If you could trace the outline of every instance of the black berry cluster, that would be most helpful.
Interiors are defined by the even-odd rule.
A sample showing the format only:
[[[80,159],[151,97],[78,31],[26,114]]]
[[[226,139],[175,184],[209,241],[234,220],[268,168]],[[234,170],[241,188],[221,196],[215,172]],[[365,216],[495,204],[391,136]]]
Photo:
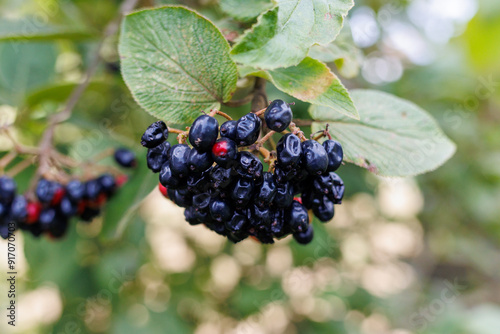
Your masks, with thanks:
[[[89,179],[85,181],[74,179],[64,184],[44,178],[39,180],[33,193],[17,194],[17,185],[14,179],[6,176],[0,176],[0,236],[5,239],[18,228],[30,232],[36,237],[46,233],[53,238],[60,238],[65,235],[71,218],[76,217],[85,222],[90,222],[99,215],[103,206],[127,180],[127,176],[123,174],[115,176],[109,173],[105,173],[96,178]],[[115,163],[125,168],[130,168],[136,166],[136,158],[134,152],[121,147],[114,152]]]
[[[181,138],[180,143],[172,146],[167,140],[169,132],[168,128],[162,120],[151,124],[142,137],[142,145],[148,148],[147,161],[149,169],[159,174],[159,188],[163,195],[185,210],[185,218],[190,225],[203,224],[210,229],[236,243],[250,236],[263,243],[273,243],[275,238],[282,238],[290,234],[301,244],[307,244],[314,238],[309,212],[325,223],[334,217],[334,204],[340,204],[344,193],[344,183],[335,172],[342,163],[343,153],[340,143],[330,139],[321,144],[314,140],[309,140],[295,131],[285,131],[291,124],[293,114],[288,104],[281,100],[275,100],[266,108],[263,117],[268,129],[284,134],[277,144],[276,149],[265,161],[271,161],[269,171],[264,171],[264,165],[257,155],[263,143],[258,140],[262,127],[262,120],[257,113],[250,113],[237,120],[228,120],[220,126],[212,114],[199,116],[189,129],[187,136],[190,147]]]

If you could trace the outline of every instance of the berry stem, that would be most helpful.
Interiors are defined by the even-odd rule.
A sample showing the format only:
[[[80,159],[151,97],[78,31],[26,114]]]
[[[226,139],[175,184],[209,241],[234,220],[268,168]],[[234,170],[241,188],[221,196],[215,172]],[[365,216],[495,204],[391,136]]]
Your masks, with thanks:
[[[32,158],[30,159],[26,159],[13,166],[7,173],[10,177],[14,177],[15,176],[30,166],[34,164],[34,160],[37,158]]]
[[[271,130],[263,137],[257,142],[257,147],[262,147],[264,143],[272,137],[276,132],[272,130]]]
[[[299,137],[301,141],[306,141],[307,139],[304,134],[298,126],[293,122],[291,122],[289,126],[291,132]]]
[[[213,117],[213,116],[217,115],[216,114],[221,116],[227,119],[228,120],[233,120],[229,115],[221,111],[217,110],[212,110],[209,115]]]
[[[260,116],[265,113],[265,112],[267,108],[268,107],[261,109],[254,113],[258,116]]]
[[[17,154],[18,153],[14,151],[10,151],[0,159],[0,170],[2,170],[11,162],[16,158]]]
[[[298,126],[311,126],[313,122],[313,120],[303,119],[294,119],[294,123]]]
[[[172,133],[181,134],[185,132],[184,130],[177,129],[169,127],[168,128],[169,133]]]

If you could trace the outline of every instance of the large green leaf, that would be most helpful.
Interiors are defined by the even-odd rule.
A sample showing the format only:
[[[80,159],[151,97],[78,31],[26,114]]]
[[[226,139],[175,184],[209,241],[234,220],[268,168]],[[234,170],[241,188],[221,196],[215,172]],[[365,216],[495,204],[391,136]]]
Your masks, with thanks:
[[[312,131],[317,131],[324,128],[328,122],[333,137],[340,141],[344,148],[344,156],[346,161],[368,169],[377,174],[385,176],[411,176],[434,170],[448,160],[454,153],[456,149],[455,144],[447,138],[433,118],[419,107],[412,103],[383,92],[368,90],[351,90],[351,96],[359,112],[360,122],[333,112],[329,109],[321,106],[313,105],[310,109],[311,116],[319,122],[313,123]]]
[[[271,0],[256,0],[252,1],[244,0],[221,0],[220,3],[221,9],[226,13],[232,17],[238,20],[245,22],[250,21],[256,18],[263,12],[269,9],[273,6]]]
[[[138,103],[151,114],[169,123],[182,123],[191,121],[199,115],[200,111],[219,107],[221,102],[228,101],[236,86],[237,76],[236,66],[229,56],[229,46],[220,31],[209,21],[195,12],[182,7],[164,7],[131,13],[123,22],[119,47],[122,63],[122,71],[125,81]]]
[[[341,28],[345,17],[354,4],[352,0],[279,0],[276,7],[261,15],[255,25],[243,35],[231,52],[236,61],[246,65],[262,69],[271,69],[296,65],[305,58],[311,46],[315,44],[326,45],[335,39]]]
[[[308,57],[296,66],[285,68],[281,68],[273,70],[256,72],[255,75],[263,77],[269,80],[279,89],[288,94],[293,96],[298,99],[317,105],[323,106],[331,112],[334,111],[352,118],[359,119],[358,113],[354,105],[348,92],[337,77],[330,70],[326,65],[317,60]]]

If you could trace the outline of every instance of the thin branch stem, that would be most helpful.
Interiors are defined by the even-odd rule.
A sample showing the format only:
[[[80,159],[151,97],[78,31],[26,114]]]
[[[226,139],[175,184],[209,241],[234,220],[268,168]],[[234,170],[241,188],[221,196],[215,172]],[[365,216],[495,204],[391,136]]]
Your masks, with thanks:
[[[39,144],[40,152],[40,163],[35,176],[36,180],[50,169],[50,152],[53,148],[53,139],[56,126],[70,117],[75,106],[82,95],[90,83],[91,78],[93,77],[97,70],[98,66],[101,61],[100,53],[106,39],[117,32],[121,21],[124,15],[132,10],[136,5],[139,0],[125,0],[120,8],[118,16],[106,26],[104,33],[97,47],[89,66],[85,72],[83,80],[72,92],[61,111],[50,118],[49,124],[42,137]]]

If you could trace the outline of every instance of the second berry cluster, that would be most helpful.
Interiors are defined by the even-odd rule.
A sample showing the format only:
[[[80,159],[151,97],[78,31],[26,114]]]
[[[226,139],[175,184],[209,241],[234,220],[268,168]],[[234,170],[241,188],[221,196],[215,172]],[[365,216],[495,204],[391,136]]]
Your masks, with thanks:
[[[147,161],[149,169],[159,174],[159,187],[163,195],[185,210],[185,219],[192,225],[203,224],[210,229],[234,242],[238,242],[248,237],[252,237],[263,243],[269,243],[292,234],[297,243],[308,244],[313,238],[313,228],[310,215],[314,214],[320,221],[327,222],[334,217],[334,205],[341,203],[344,192],[343,180],[334,172],[342,165],[343,153],[341,144],[331,138],[328,132],[323,133],[330,138],[320,144],[317,140],[309,139],[292,123],[293,115],[290,106],[282,100],[274,100],[266,109],[256,113],[249,113],[237,120],[228,120],[220,126],[213,113],[198,117],[187,131],[179,134],[179,144],[171,145],[168,141],[169,129],[162,120],[151,124],[142,136],[141,144],[148,148]],[[273,151],[269,151],[262,146],[275,133],[283,134]],[[263,131],[262,120],[267,125],[267,134]],[[264,172],[264,164],[270,165]]]

